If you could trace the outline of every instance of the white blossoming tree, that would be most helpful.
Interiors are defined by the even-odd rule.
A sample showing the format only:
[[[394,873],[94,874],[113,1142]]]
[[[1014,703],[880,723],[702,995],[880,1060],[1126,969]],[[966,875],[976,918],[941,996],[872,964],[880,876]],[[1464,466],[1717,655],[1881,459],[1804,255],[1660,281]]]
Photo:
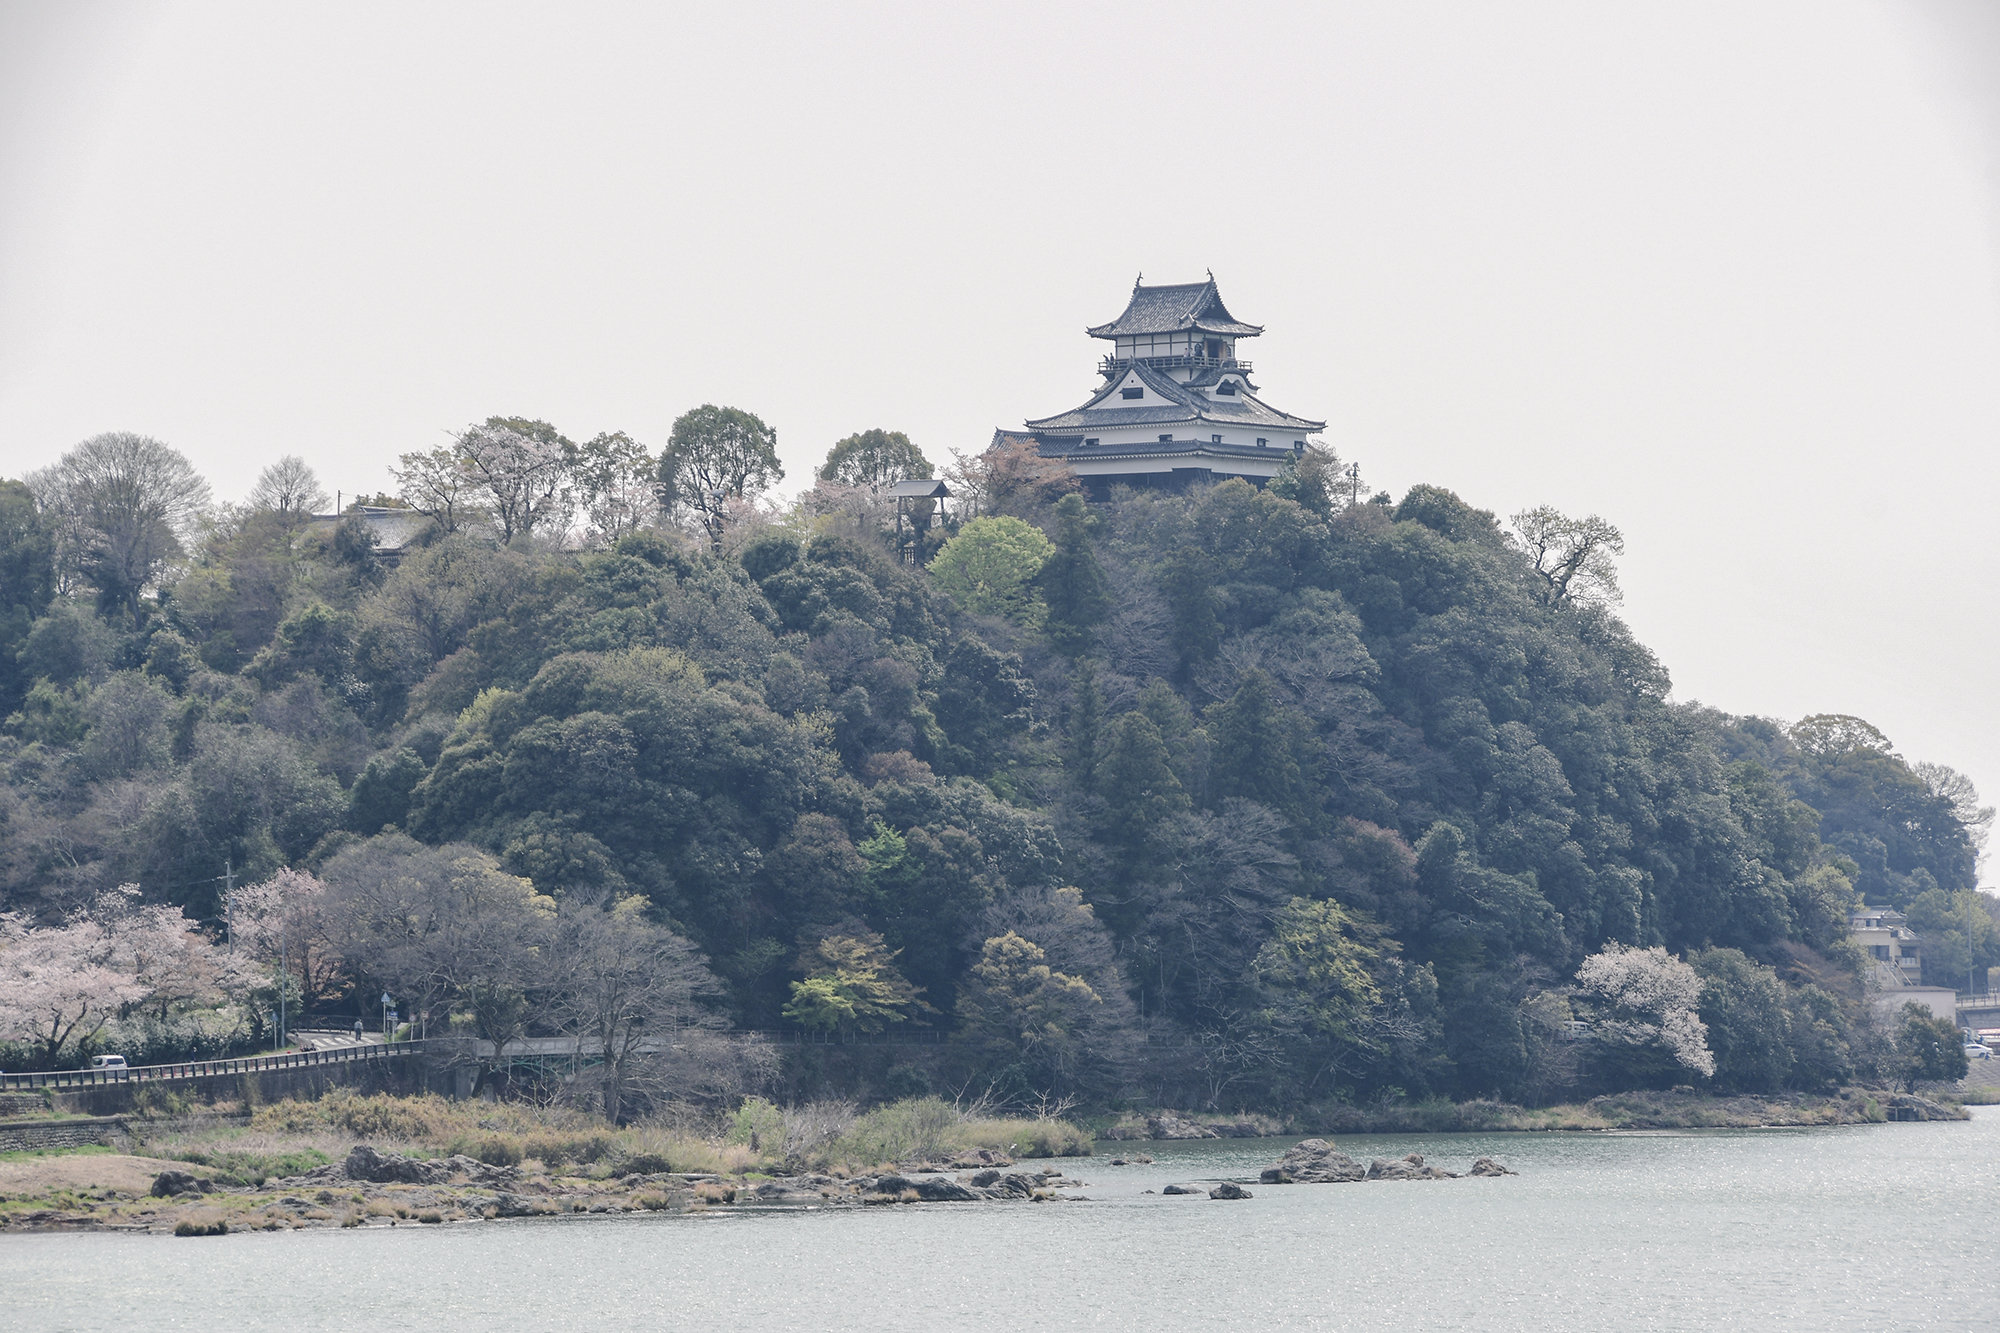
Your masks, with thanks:
[[[1681,1069],[1707,1077],[1714,1076],[1715,1060],[1707,1045],[1707,1029],[1698,1012],[1702,980],[1693,967],[1658,947],[1643,949],[1613,943],[1601,952],[1586,959],[1577,974],[1577,998],[1579,1011],[1590,1015],[1591,1035],[1602,1044],[1635,1052],[1650,1051],[1664,1053]]]
[[[53,929],[30,929],[20,916],[0,917],[0,1038],[27,1044],[50,1067],[57,1065],[63,1053],[94,1037],[124,1008],[146,998],[146,988],[120,956],[114,931],[87,917]]]
[[[174,1006],[211,1007],[244,985],[218,947],[198,933],[179,908],[139,903],[137,885],[124,885],[101,896],[62,925],[37,929],[19,915],[0,916],[0,1039],[29,1045],[42,1063],[54,1068],[104,1031],[106,1025],[145,1006],[165,1015]]]

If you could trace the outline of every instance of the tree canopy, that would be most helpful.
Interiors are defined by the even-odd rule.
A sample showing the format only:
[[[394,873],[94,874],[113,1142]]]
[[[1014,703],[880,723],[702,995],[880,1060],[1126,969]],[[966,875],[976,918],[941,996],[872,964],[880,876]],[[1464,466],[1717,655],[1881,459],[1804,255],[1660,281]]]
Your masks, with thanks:
[[[932,464],[904,433],[877,428],[847,436],[831,447],[817,474],[820,479],[850,486],[879,488],[906,479],[928,478],[933,475]]]
[[[1011,443],[961,465],[979,513],[951,513],[927,566],[870,506],[748,504],[780,474],[772,431],[746,411],[705,405],[679,419],[661,459],[616,431],[574,446],[546,421],[498,416],[402,463],[398,485],[432,522],[397,552],[297,518],[309,478],[281,459],[261,506],[195,515],[206,489],[165,445],[104,436],[31,485],[0,483],[0,914],[0,989],[18,998],[68,966],[85,982],[54,1019],[10,1018],[6,1061],[63,1059],[143,1021],[156,1050],[213,1050],[260,1030],[263,995],[347,1006],[390,989],[425,1031],[590,1033],[606,1055],[586,1094],[611,1115],[738,1076],[716,1025],[811,1031],[833,1042],[919,1025],[944,1045],[928,1085],[1196,1106],[1293,1108],[1375,1096],[1575,1097],[1619,1087],[1824,1088],[1855,1077],[1907,1081],[1928,1046],[1875,1007],[1846,923],[1858,902],[1902,908],[1925,939],[1927,979],[1970,986],[2000,962],[2000,916],[1975,880],[1990,813],[1961,773],[1908,759],[1866,721],[1831,712],[1786,724],[1672,701],[1666,671],[1613,613],[1615,528],[1532,509],[1513,528],[1436,485],[1376,499],[1312,450],[1276,485],[1129,492],[1088,504],[1069,473]],[[182,995],[91,932],[125,930],[95,906],[121,885],[185,936],[214,944],[236,914],[247,968]],[[843,441],[842,478],[887,477],[897,437]],[[154,500],[118,507],[124,458]],[[283,979],[260,922],[290,934]]]

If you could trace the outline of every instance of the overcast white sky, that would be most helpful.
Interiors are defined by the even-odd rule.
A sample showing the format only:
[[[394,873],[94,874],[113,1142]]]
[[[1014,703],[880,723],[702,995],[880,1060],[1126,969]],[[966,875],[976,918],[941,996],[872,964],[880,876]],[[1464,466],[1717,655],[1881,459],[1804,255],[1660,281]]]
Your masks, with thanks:
[[[1503,515],[1538,502],[1607,516],[1628,534],[1626,618],[1672,669],[1678,697],[1790,719],[1821,710],[1867,716],[1909,756],[1955,764],[2000,798],[1994,456],[2000,406],[2000,6],[1981,0],[1718,3],[945,5],[60,4],[0,0],[0,474],[19,475],[103,429],[142,430],[182,448],[230,499],[277,453],[301,453],[333,488],[383,489],[393,457],[493,412],[548,417],[574,438],[621,427],[657,448],[676,415],[706,400],[747,407],[773,424],[795,481],[843,434],[876,425],[905,430],[935,458],[1083,399],[1098,350],[1081,329],[1117,314],[1133,281],[1217,278],[1235,314],[1269,329],[1249,350],[1271,402],[1330,423],[1325,437],[1383,489],[1435,482]]]

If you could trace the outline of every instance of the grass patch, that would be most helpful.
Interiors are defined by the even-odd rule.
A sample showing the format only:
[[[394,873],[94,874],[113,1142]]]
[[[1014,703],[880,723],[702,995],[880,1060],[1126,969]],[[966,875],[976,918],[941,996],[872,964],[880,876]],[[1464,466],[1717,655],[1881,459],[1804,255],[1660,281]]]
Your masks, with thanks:
[[[1977,1105],[2000,1105],[2000,1086],[1980,1086],[1958,1089],[1948,1094],[1948,1099],[1964,1106]]]
[[[174,1153],[172,1159],[212,1168],[218,1183],[234,1186],[257,1186],[270,1179],[302,1175],[333,1160],[327,1153],[316,1148],[306,1147],[272,1152],[219,1147],[187,1148]]]
[[[1067,1121],[1045,1118],[972,1118],[961,1122],[946,1135],[955,1150],[966,1152],[984,1149],[1019,1157],[1069,1157],[1091,1155],[1093,1148],[1092,1139],[1085,1129]]]
[[[219,1214],[208,1212],[190,1214],[176,1223],[173,1234],[177,1236],[217,1236],[227,1234],[230,1229],[228,1221]]]

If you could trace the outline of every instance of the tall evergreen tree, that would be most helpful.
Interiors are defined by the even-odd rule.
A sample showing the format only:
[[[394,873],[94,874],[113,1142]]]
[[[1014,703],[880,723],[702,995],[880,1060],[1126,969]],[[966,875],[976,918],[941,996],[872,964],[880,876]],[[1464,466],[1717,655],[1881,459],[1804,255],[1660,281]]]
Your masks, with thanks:
[[[1254,800],[1281,811],[1296,811],[1302,804],[1301,769],[1294,750],[1294,727],[1274,698],[1269,678],[1255,669],[1248,674],[1231,698],[1214,706],[1208,714],[1212,743],[1211,791],[1216,799],[1235,797]]]
[[[1036,577],[1047,607],[1047,630],[1051,642],[1064,653],[1077,654],[1090,647],[1097,628],[1107,617],[1112,606],[1108,582],[1093,548],[1093,535],[1098,521],[1080,496],[1073,494],[1064,496],[1054,507],[1054,549]]]

